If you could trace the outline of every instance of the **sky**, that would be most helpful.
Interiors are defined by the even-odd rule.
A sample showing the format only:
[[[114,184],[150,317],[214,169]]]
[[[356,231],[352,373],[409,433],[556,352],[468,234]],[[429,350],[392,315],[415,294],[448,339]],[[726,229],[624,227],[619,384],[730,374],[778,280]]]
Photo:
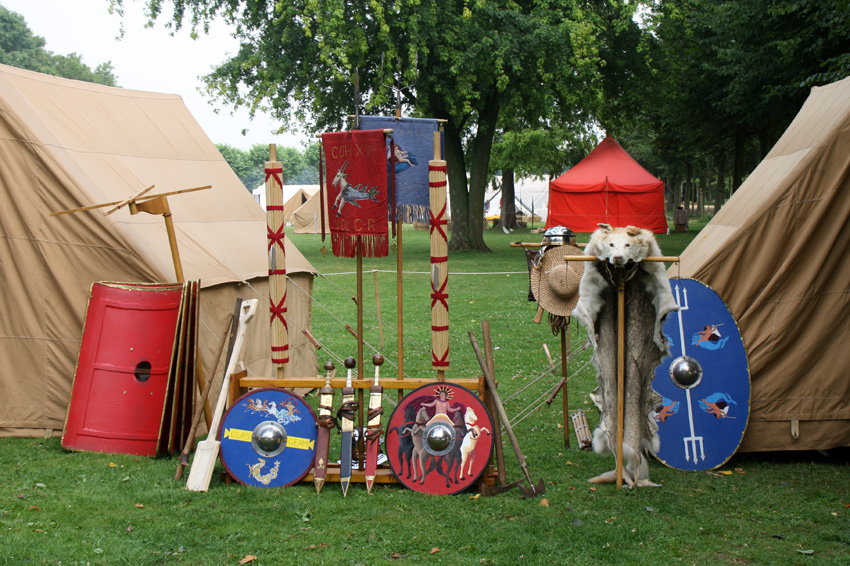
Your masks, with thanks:
[[[172,37],[165,27],[166,20],[161,16],[153,28],[145,28],[142,0],[125,0],[124,37],[118,40],[122,17],[108,12],[109,0],[0,0],[0,5],[23,16],[32,33],[46,40],[46,49],[56,54],[78,53],[86,65],[93,69],[103,62],[111,61],[119,86],[130,89],[181,95],[187,107],[212,141],[246,150],[255,144],[275,143],[282,147],[290,146],[301,149],[308,138],[301,134],[271,134],[280,124],[265,115],[257,114],[252,122],[243,108],[233,114],[229,107],[217,106],[219,113],[198,90],[203,85],[199,78],[238,49],[238,43],[229,35],[228,28],[223,22],[216,22],[209,33],[194,41],[186,28]]]

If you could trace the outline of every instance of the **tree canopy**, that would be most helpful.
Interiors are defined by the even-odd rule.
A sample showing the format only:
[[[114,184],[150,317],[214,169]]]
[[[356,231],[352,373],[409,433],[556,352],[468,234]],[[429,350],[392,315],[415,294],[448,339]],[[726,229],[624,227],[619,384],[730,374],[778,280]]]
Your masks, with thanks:
[[[717,170],[718,185],[722,185],[727,161],[733,164],[733,189],[787,126],[812,87],[850,75],[850,0],[602,0],[408,0],[353,2],[338,0],[144,0],[151,23],[161,18],[174,28],[188,27],[200,34],[214,18],[229,22],[241,48],[204,78],[207,94],[225,105],[270,111],[287,129],[310,133],[351,127],[349,116],[357,112],[441,118],[445,120],[444,151],[448,162],[453,222],[450,249],[483,249],[484,188],[495,171],[556,174],[575,163],[605,134],[614,135],[642,164],[674,184],[697,171]],[[109,0],[120,13],[124,0]]]
[[[241,48],[204,78],[208,92],[222,102],[254,111],[266,108],[287,127],[310,132],[344,128],[355,108],[370,113],[392,113],[399,100],[405,115],[445,118],[444,149],[449,167],[453,224],[450,246],[454,249],[486,249],[482,234],[484,193],[489,174],[489,158],[500,117],[506,108],[527,126],[550,128],[550,122],[582,124],[582,109],[590,106],[594,95],[588,87],[598,62],[594,30],[576,0],[495,0],[468,2],[437,0],[397,0],[393,2],[346,2],[342,0],[295,0],[290,2],[223,0],[146,0],[150,19],[157,20],[167,4],[172,7],[168,25],[202,30],[214,17],[231,23]],[[120,12],[122,0],[112,0]],[[355,87],[359,87],[360,99],[355,101]]]
[[[248,190],[251,191],[262,184],[265,179],[265,164],[269,159],[269,146],[265,144],[255,144],[247,151],[225,144],[216,144],[217,148]],[[277,160],[282,163],[284,184],[295,185],[309,185],[318,184],[318,160],[317,153],[319,144],[313,144],[303,151],[290,147],[277,146],[276,151]]]
[[[0,5],[0,63],[56,76],[117,87],[117,82],[111,62],[100,63],[94,70],[82,62],[81,56],[75,53],[63,55],[54,53],[45,49],[46,39],[33,34],[22,16]]]

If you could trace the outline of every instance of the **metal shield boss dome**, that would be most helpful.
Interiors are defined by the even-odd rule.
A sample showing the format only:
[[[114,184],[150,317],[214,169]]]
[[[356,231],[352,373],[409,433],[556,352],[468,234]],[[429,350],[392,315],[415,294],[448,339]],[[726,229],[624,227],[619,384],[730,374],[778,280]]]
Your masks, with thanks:
[[[698,385],[702,379],[703,375],[702,367],[696,359],[685,355],[677,358],[672,361],[669,368],[670,377],[674,384],[683,389],[689,389]]]
[[[273,457],[281,453],[286,446],[287,437],[287,433],[284,427],[276,421],[265,421],[258,424],[252,432],[251,439],[252,446],[257,453],[266,457]]]
[[[424,447],[429,454],[436,456],[442,456],[451,451],[454,446],[455,440],[455,428],[449,423],[441,421],[429,423],[424,432]]]

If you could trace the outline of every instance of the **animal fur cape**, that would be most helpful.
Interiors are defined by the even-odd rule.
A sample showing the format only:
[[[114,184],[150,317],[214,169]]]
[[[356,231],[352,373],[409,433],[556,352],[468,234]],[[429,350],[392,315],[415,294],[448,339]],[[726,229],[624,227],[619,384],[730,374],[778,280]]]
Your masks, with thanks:
[[[593,360],[597,370],[599,385],[592,395],[601,412],[600,422],[594,433],[593,448],[598,453],[616,452],[617,431],[618,291],[616,286],[617,272],[621,271],[625,279],[625,346],[624,391],[623,478],[629,486],[657,485],[649,481],[645,451],[655,452],[660,446],[653,411],[662,398],[651,388],[655,369],[670,350],[660,328],[666,315],[678,308],[670,290],[663,264],[642,261],[647,257],[662,255],[651,232],[633,227],[614,228],[602,223],[585,250],[585,255],[595,255],[600,261],[592,263],[586,268],[580,286],[580,299],[573,313],[587,329],[590,341],[594,348]],[[589,480],[595,483],[614,482],[614,472],[608,472]]]

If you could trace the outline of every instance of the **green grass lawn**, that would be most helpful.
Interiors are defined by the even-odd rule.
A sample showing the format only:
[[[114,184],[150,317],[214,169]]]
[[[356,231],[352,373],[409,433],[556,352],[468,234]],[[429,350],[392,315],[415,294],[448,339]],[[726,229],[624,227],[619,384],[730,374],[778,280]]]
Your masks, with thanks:
[[[449,282],[451,338],[449,380],[481,375],[467,335],[472,330],[481,343],[481,321],[490,321],[499,389],[533,478],[546,480],[546,498],[524,500],[517,489],[494,497],[479,497],[475,492],[439,497],[417,493],[398,485],[376,486],[370,497],[362,484],[353,484],[344,500],[339,485],[327,484],[319,496],[307,482],[283,489],[248,488],[214,479],[208,493],[190,492],[173,479],[177,459],[63,452],[58,439],[0,439],[0,564],[198,564],[327,565],[432,564],[463,565],[582,564],[850,564],[850,451],[734,455],[719,471],[690,473],[674,470],[652,460],[649,477],[663,487],[618,491],[615,486],[593,486],[586,479],[613,468],[613,458],[578,450],[571,430],[571,448],[565,448],[561,399],[549,406],[542,402],[559,378],[546,372],[545,342],[558,363],[560,343],[546,324],[533,324],[536,304],[527,301],[528,279],[523,251],[509,246],[510,241],[539,241],[541,236],[525,230],[506,235],[500,230],[488,230],[485,237],[492,253],[451,253]],[[320,364],[331,354],[343,358],[356,353],[357,343],[344,326],[356,327],[354,260],[321,255],[319,237],[288,234],[324,277],[315,279],[313,333],[323,343]],[[405,374],[414,377],[430,377],[430,304],[428,233],[405,228],[404,236],[404,316]],[[391,377],[397,362],[395,261],[391,257],[364,260],[365,339],[387,356],[382,375]],[[586,408],[592,427],[599,417],[586,395],[595,385],[595,374],[589,365],[578,371],[591,354],[585,349],[570,364],[569,400],[571,409]],[[692,231],[657,237],[666,255],[679,254],[704,222],[692,221]],[[509,482],[523,475],[506,439],[506,470]],[[377,272],[385,346],[381,348],[372,268]],[[585,332],[571,325],[573,346],[582,346]]]

